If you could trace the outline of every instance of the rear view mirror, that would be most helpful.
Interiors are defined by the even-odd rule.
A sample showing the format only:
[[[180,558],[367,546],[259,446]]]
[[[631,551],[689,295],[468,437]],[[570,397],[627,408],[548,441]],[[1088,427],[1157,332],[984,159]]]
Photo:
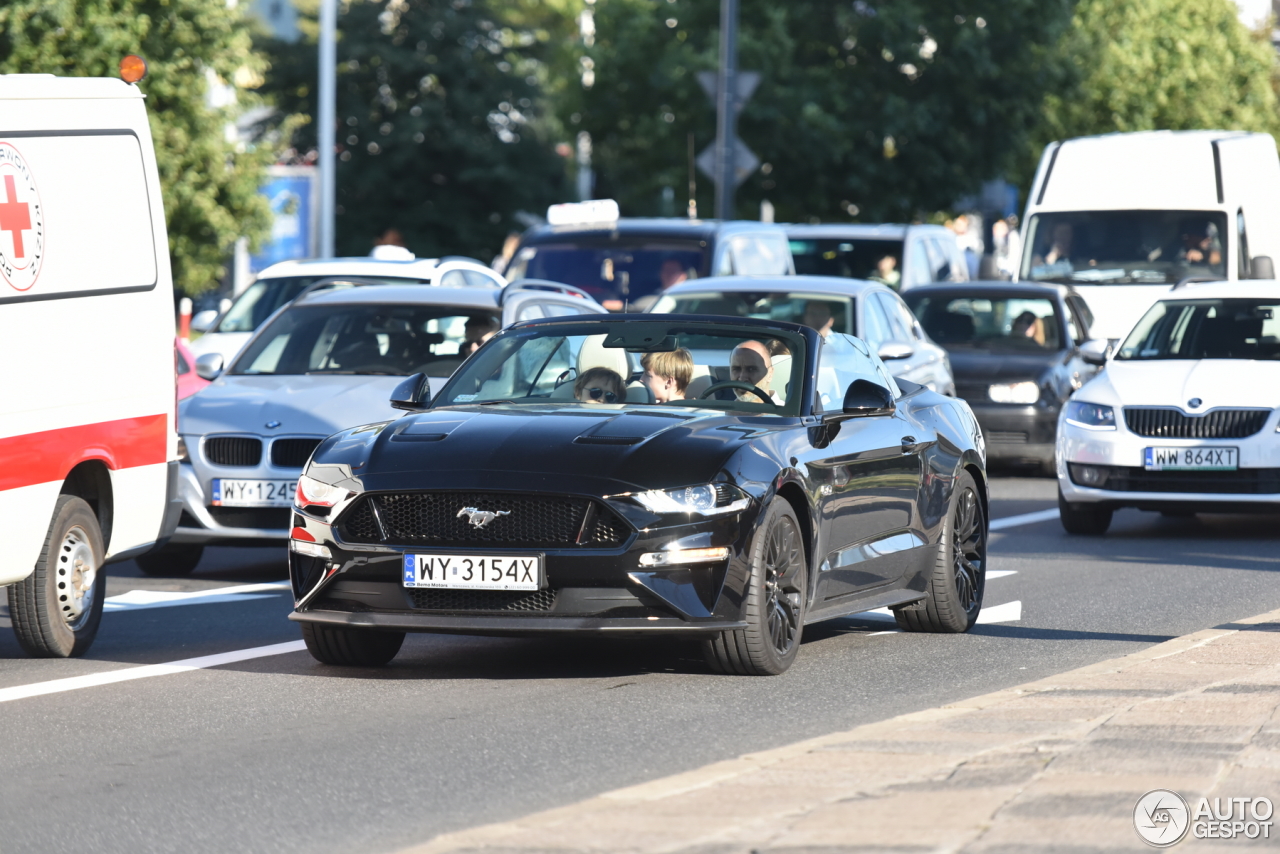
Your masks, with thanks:
[[[208,332],[214,324],[219,314],[217,310],[208,309],[196,313],[192,318],[190,324],[190,329],[195,332],[204,333]]]
[[[1079,352],[1082,360],[1088,364],[1098,366],[1105,365],[1111,350],[1111,342],[1106,339],[1091,339],[1080,345]]]
[[[222,372],[224,368],[224,359],[221,353],[212,352],[199,355],[195,361],[195,373],[203,379],[211,381],[217,378]]]
[[[879,358],[883,361],[898,360],[906,359],[914,355],[915,349],[911,344],[900,341],[886,341],[879,346],[878,353]]]
[[[425,373],[416,373],[403,381],[395,388],[390,398],[390,404],[392,408],[409,411],[424,411],[430,402],[430,390],[428,378]]]
[[[1251,278],[1256,279],[1275,279],[1274,263],[1270,256],[1263,255],[1255,256],[1251,259]]]
[[[863,378],[852,381],[846,392],[842,411],[824,414],[823,420],[827,422],[844,420],[848,418],[891,415],[895,412],[896,407],[892,393],[888,388]]]

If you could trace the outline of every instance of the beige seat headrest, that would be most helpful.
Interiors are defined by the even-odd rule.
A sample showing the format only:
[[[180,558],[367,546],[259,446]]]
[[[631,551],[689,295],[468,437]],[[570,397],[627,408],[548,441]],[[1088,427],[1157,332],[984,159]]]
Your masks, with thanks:
[[[591,368],[600,367],[612,370],[625,381],[630,377],[632,371],[626,350],[619,348],[606,348],[602,346],[606,336],[602,334],[587,337],[583,342],[577,357],[577,375],[581,376]]]

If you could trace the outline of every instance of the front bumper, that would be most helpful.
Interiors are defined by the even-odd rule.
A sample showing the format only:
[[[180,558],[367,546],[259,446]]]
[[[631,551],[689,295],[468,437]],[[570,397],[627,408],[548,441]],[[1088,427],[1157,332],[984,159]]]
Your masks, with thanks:
[[[288,538],[291,509],[274,507],[262,508],[222,508],[209,506],[204,484],[209,478],[203,479],[191,463],[183,463],[178,466],[179,491],[182,505],[181,517],[169,542],[203,544],[217,543],[236,544],[280,544]],[[281,480],[298,477],[298,470],[274,471],[264,474],[255,469],[251,474],[243,474],[234,469],[229,469],[227,474],[218,473],[219,477],[238,477]]]
[[[1142,437],[1129,431],[1122,419],[1116,430],[1096,431],[1061,422],[1058,434],[1056,464],[1059,487],[1065,501],[1154,510],[1195,505],[1207,512],[1230,512],[1280,509],[1280,440],[1270,422],[1256,435],[1235,439],[1173,439]],[[1239,449],[1237,472],[1148,472],[1144,468],[1145,448],[1152,447],[1233,447]],[[1094,470],[1090,475],[1097,485],[1086,484],[1084,465]]]
[[[743,554],[754,510],[688,524],[635,531],[620,548],[544,549],[545,585],[540,591],[465,591],[403,587],[402,572],[405,553],[531,554],[530,549],[370,546],[342,543],[328,524],[299,514],[295,521],[332,553],[328,560],[290,552],[289,563],[296,608],[289,618],[295,621],[399,631],[507,635],[560,633],[701,635],[745,627],[743,612],[748,570]],[[656,568],[640,566],[640,554],[666,550],[674,544],[682,548],[729,547],[730,557],[715,562]]]
[[[988,460],[992,462],[1013,462],[1047,464],[1053,463],[1059,409],[1038,404],[1030,405],[975,403],[970,402],[970,406],[984,434]]]

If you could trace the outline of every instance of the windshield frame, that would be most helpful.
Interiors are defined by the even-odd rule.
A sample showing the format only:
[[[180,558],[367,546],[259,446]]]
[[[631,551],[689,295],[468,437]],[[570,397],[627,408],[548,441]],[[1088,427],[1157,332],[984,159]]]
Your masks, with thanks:
[[[1027,283],[1062,284],[1074,287],[1170,286],[1188,278],[1211,278],[1215,280],[1227,280],[1230,274],[1234,219],[1223,210],[1210,208],[1197,210],[1183,209],[1155,209],[1041,210],[1030,215],[1022,233],[1022,257],[1020,261],[1018,279]],[[1179,268],[1176,261],[1150,258],[1146,264],[1165,266],[1163,278],[1157,280],[1152,276],[1134,279],[1133,274],[1139,272],[1127,268],[1143,265],[1139,260],[1121,261],[1092,259],[1092,263],[1074,266],[1068,274],[1037,277],[1032,272],[1039,266],[1032,263],[1044,246],[1039,230],[1049,218],[1088,217],[1100,218],[1123,217],[1160,217],[1175,221],[1204,218],[1216,227],[1221,255],[1221,273],[1216,272],[1211,265],[1183,263],[1180,274],[1171,279],[1170,274]],[[1121,275],[1112,275],[1110,271],[1118,266]]]
[[[642,336],[659,341],[673,334],[708,334],[730,336],[738,334],[744,338],[773,337],[785,340],[795,354],[797,346],[804,353],[804,359],[793,359],[791,381],[800,385],[800,395],[790,395],[783,407],[767,410],[763,404],[747,404],[741,407],[731,406],[734,401],[708,400],[682,400],[663,404],[623,403],[611,405],[609,412],[646,412],[661,407],[671,407],[685,410],[712,409],[728,415],[796,418],[813,414],[814,403],[814,362],[821,337],[813,330],[796,324],[745,319],[727,322],[721,317],[689,315],[624,315],[552,318],[514,324],[501,332],[476,353],[473,365],[480,365],[485,353],[496,353],[506,341],[520,337],[570,337],[620,334],[633,341]],[[544,405],[596,408],[570,398],[527,398],[527,404],[513,401],[451,401],[452,396],[458,393],[469,363],[465,363],[452,374],[443,388],[433,396],[427,408],[446,410],[456,407],[491,406],[500,403],[522,407]],[[643,349],[626,347],[627,353],[643,353]]]

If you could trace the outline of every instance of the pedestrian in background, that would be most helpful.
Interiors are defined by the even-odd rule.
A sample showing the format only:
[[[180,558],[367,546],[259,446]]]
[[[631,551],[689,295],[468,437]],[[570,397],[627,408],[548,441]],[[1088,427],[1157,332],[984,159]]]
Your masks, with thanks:
[[[994,262],[998,276],[1004,279],[1011,279],[1016,275],[1021,255],[1021,240],[1017,229],[1019,220],[1015,214],[1003,219],[997,219],[992,226]]]

